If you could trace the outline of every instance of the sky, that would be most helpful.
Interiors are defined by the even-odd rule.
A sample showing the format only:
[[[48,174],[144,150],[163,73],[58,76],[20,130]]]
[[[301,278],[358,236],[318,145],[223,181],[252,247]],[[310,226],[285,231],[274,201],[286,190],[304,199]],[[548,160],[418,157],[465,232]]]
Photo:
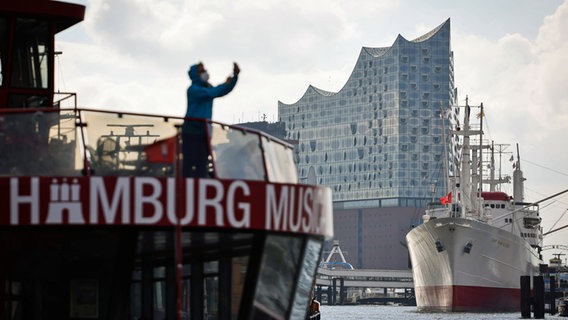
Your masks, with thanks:
[[[202,61],[209,71],[211,84],[221,83],[231,74],[233,61],[239,63],[241,70],[238,84],[232,93],[215,101],[213,119],[230,124],[265,119],[270,122],[278,121],[278,101],[293,103],[299,100],[310,85],[329,91],[338,92],[350,76],[362,47],[390,47],[399,34],[409,40],[419,37],[450,18],[455,75],[459,104],[463,106],[467,95],[470,105],[484,104],[486,133],[495,143],[508,145],[505,151],[514,152],[518,143],[525,179],[525,201],[533,202],[568,189],[568,35],[568,0],[357,0],[191,0],[65,0],[86,6],[85,21],[62,32],[56,38],[56,50],[64,52],[56,60],[56,90],[77,92],[79,107],[178,116],[184,116],[186,109],[186,90],[190,83],[186,73],[190,65]],[[544,232],[568,224],[568,193],[541,204]],[[544,245],[559,244],[568,246],[568,228],[544,238]],[[503,160],[503,172],[510,172],[510,162]],[[557,251],[544,251],[547,260],[554,253],[568,253]],[[512,191],[512,187],[504,187],[504,191]]]

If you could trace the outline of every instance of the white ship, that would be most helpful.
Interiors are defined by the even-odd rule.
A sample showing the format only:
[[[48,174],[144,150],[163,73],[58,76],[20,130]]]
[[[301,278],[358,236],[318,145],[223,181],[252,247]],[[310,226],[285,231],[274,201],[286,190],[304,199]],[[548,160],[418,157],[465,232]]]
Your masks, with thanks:
[[[523,174],[520,167],[520,158],[518,150],[513,173],[513,196],[495,190],[496,180],[493,175],[485,182],[480,168],[484,168],[481,151],[487,147],[482,145],[482,130],[483,108],[479,114],[481,119],[477,130],[473,130],[469,120],[470,108],[467,103],[463,127],[452,132],[464,137],[458,176],[449,178],[449,194],[441,200],[442,205],[425,211],[422,224],[414,228],[406,235],[412,266],[417,306],[419,311],[460,311],[476,312],[499,311],[520,311],[520,275],[538,275],[541,260],[540,249],[542,242],[542,231],[537,203],[531,204],[523,203]],[[479,144],[470,144],[470,136],[479,136]],[[487,184],[491,185],[486,192],[483,187]],[[494,168],[492,162],[489,167]]]

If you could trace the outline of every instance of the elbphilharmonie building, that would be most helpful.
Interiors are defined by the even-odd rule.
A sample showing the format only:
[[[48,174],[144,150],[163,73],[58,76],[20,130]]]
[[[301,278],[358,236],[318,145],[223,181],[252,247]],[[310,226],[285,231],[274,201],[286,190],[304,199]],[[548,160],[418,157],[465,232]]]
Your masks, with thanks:
[[[457,120],[456,93],[454,82],[453,55],[450,42],[450,19],[428,33],[410,41],[399,35],[391,46],[375,48],[363,47],[350,77],[340,92],[329,92],[310,86],[299,100],[293,104],[278,103],[279,121],[285,124],[286,139],[296,142],[299,177],[330,187],[333,191],[335,236],[351,264],[359,268],[402,269],[408,268],[408,254],[403,237],[413,225],[419,225],[425,206],[446,194],[446,173],[455,161],[457,144],[449,144],[449,124]]]

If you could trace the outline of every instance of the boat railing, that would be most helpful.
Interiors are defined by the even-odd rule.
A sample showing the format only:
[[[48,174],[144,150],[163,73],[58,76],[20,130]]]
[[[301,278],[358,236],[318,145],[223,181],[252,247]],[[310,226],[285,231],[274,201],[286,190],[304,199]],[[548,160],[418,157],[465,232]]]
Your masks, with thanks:
[[[205,130],[209,151],[207,155],[208,170],[207,177],[221,179],[241,179],[283,183],[298,183],[298,178],[294,162],[292,145],[258,131],[233,125],[228,125],[203,119],[186,119],[179,117],[139,114],[134,113],[73,108],[67,109],[0,109],[0,151],[3,155],[0,159],[0,176],[156,176],[160,177],[182,175],[182,128],[184,121],[200,123]],[[76,104],[75,94],[63,94],[61,101],[73,99]],[[196,141],[184,141],[190,144]]]
[[[53,106],[58,109],[67,108],[77,109],[77,94],[73,92],[63,92],[57,91],[59,92],[54,92],[54,99]]]

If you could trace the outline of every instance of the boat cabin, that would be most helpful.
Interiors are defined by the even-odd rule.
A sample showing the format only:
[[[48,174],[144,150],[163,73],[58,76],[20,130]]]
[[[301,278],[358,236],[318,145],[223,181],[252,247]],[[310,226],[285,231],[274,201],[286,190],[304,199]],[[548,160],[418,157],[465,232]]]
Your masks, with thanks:
[[[53,95],[54,34],[84,19],[84,6],[45,0],[21,1],[5,1],[0,4],[0,191],[0,320],[95,319],[303,319],[308,308],[323,242],[332,236],[331,191],[324,187],[299,184],[291,146],[261,132],[197,119],[206,129],[208,176],[190,177],[182,175],[183,158],[182,147],[180,128],[188,119],[171,117],[85,109],[74,105],[63,107],[72,98]]]

